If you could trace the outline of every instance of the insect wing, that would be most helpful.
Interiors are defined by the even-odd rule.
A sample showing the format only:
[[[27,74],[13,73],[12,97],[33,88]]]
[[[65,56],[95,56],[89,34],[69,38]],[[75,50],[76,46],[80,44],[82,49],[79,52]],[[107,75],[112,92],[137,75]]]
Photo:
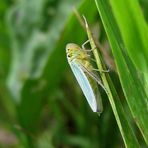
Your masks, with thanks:
[[[96,73],[94,73],[88,69],[86,69],[82,64],[81,67],[82,71],[83,70],[89,81],[93,90],[93,92],[94,92],[97,103],[97,111],[99,114],[102,113],[103,109],[103,106],[100,92],[99,91],[97,84],[98,84],[105,90],[106,90],[104,86],[102,84],[99,78]]]
[[[80,65],[73,61],[74,62],[71,62],[69,63],[72,70],[82,90],[90,106],[93,111],[93,112],[97,112],[97,105],[96,98],[90,83],[86,75],[82,69]]]

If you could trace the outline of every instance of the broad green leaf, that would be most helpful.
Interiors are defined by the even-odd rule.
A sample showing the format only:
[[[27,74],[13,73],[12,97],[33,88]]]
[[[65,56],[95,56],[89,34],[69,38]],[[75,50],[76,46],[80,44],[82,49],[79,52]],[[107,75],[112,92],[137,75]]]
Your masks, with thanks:
[[[129,64],[129,61],[131,60],[125,61],[129,58],[124,55],[122,51],[124,49],[124,45],[120,36],[119,31],[118,33],[118,28],[116,24],[112,15],[112,13],[108,4],[108,1],[98,0],[96,0],[96,4],[100,14],[102,21],[108,37],[110,43],[117,67],[119,75],[119,76],[122,86],[125,96],[134,119],[140,130],[146,142],[148,143],[148,122],[147,117],[148,113],[147,102],[148,100],[144,87],[141,82],[141,79],[139,79],[136,69],[133,64]]]
[[[143,72],[148,73],[148,43],[147,45],[148,37],[148,27],[144,19],[144,17],[141,10],[137,0],[126,0],[122,1],[110,0],[110,3],[112,7],[113,13],[117,22],[118,26],[120,30],[121,34],[123,40],[127,51],[130,57],[135,65],[139,70]]]

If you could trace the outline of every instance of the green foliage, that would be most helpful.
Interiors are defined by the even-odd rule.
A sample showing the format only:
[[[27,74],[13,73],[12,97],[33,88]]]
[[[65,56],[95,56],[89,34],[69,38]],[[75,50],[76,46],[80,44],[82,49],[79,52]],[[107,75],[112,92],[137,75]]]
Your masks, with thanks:
[[[147,12],[148,8],[148,4],[146,0],[140,0],[140,6],[136,0],[127,1],[129,0],[121,1],[109,0],[85,0],[81,1],[77,0],[37,0],[32,0],[10,1],[6,0],[1,2],[0,9],[0,82],[0,136],[0,147],[13,147],[17,148],[38,147],[40,148],[45,147],[78,147],[95,148],[99,147],[103,148],[110,147],[127,147],[146,147],[146,142],[148,145],[148,122],[147,118],[148,110],[147,105],[148,99],[147,95],[148,81],[148,50],[147,45],[148,33],[148,28],[146,23],[148,16]],[[80,14],[86,16],[88,22],[95,31],[96,41],[99,41],[104,50],[115,61],[117,69],[113,69],[107,74],[102,74],[102,80],[105,86],[110,92],[108,97],[100,87],[101,95],[103,99],[104,110],[100,117],[91,111],[67,63],[66,58],[65,47],[67,43],[72,42],[81,45],[87,40],[87,33],[82,27],[79,20],[75,16],[73,10],[75,6]],[[110,64],[109,59],[99,51],[103,65],[106,63]],[[140,8],[140,7],[143,9],[143,15]],[[111,49],[106,45],[110,45]]]
[[[107,4],[107,0],[106,2],[100,1],[96,1],[97,5],[98,3],[98,8],[102,17],[107,34],[112,48],[113,54],[115,58],[119,74],[119,78],[120,78],[123,89],[124,92],[128,103],[134,118],[135,118],[136,122],[140,129],[146,142],[148,142],[148,130],[148,126],[147,113],[148,115],[147,101],[148,99],[146,94],[144,85],[142,85],[141,78],[139,80],[138,75],[138,71],[132,63],[125,50],[123,52],[123,47],[126,47],[126,43],[124,46],[116,27],[116,30],[113,28],[118,25],[116,25],[112,16],[111,13],[106,13],[109,12],[109,8]],[[130,40],[129,41],[126,37],[126,41],[127,39],[129,44],[136,47],[137,46],[141,46],[140,51],[139,50],[139,48],[133,52],[134,54],[139,55],[139,52],[140,52],[144,55],[148,55],[143,51],[144,52],[141,51],[143,46],[139,45],[138,38],[135,38],[137,39],[137,43],[135,46],[135,40],[130,38]],[[133,37],[134,35],[135,37],[137,32],[135,28],[133,33],[132,28],[130,33],[130,31],[126,32],[129,28],[129,26],[124,26],[123,31],[123,32],[127,37],[128,35],[127,33],[131,34],[134,33]],[[124,16],[130,20],[130,16]],[[143,38],[143,43],[145,39],[144,37],[142,38],[141,36],[141,41]],[[146,61],[143,63],[147,63],[145,58],[142,59]],[[120,10],[114,10],[118,12]],[[136,66],[138,67],[139,62]],[[133,24],[133,26],[135,25],[137,24]],[[144,32],[143,30],[140,32]],[[127,49],[129,48],[131,47],[127,47]],[[135,59],[136,61],[137,63],[137,59]],[[122,7],[124,7],[123,4]],[[127,84],[128,81],[128,86]]]
[[[101,73],[101,77],[105,87],[106,87],[107,91],[107,94],[111,104],[111,106],[113,110],[118,125],[124,141],[127,148],[128,147],[139,147],[138,141],[137,141],[135,136],[132,130],[132,129],[131,125],[130,125],[125,113],[123,109],[120,101],[116,91],[110,78],[108,74],[103,73],[99,72]],[[97,51],[98,50],[93,50],[94,55],[96,60],[97,66],[98,64],[98,69],[103,71],[105,68],[105,67],[101,59],[101,54],[99,55]],[[95,42],[93,38],[92,34],[88,26],[87,22],[86,21],[86,26],[88,37],[90,41],[91,47],[93,49],[95,49]]]

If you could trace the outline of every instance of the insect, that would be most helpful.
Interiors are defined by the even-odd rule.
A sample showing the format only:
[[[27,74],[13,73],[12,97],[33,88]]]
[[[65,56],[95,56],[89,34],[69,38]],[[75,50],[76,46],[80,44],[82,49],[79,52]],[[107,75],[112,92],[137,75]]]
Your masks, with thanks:
[[[78,46],[79,45],[72,43],[70,43],[66,45],[66,49],[67,59],[70,66],[81,88],[83,93],[87,100],[93,112],[97,112],[100,113],[103,111],[103,107],[101,98],[100,94],[98,90],[98,87],[97,82],[105,91],[105,88],[101,82],[98,78],[93,71],[94,69],[90,60],[91,60],[90,55],[88,52],[91,51],[90,49],[89,51],[84,49],[84,46],[85,42],[82,46],[82,48]]]

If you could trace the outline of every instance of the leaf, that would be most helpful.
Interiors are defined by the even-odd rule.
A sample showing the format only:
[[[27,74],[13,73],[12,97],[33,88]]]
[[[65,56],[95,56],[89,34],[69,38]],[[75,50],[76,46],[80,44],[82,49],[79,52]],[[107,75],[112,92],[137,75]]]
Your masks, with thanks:
[[[148,112],[147,103],[148,99],[146,94],[145,89],[141,82],[141,79],[139,79],[136,69],[129,58],[128,59],[128,54],[126,57],[123,53],[124,44],[119,33],[117,25],[114,20],[113,16],[107,1],[100,0],[96,0],[96,4],[102,20],[103,24],[109,40],[115,60],[117,67],[122,87],[128,104],[134,119],[140,130],[147,144],[148,142],[148,122],[147,118]],[[130,60],[130,65],[129,63]]]
[[[147,73],[148,71],[148,43],[147,45],[148,37],[148,27],[144,19],[144,17],[141,10],[137,0],[130,0],[132,1],[127,0],[121,1],[111,0],[110,3],[111,4],[113,13],[116,20],[121,33],[122,38],[127,51],[131,59],[137,68],[141,71]]]
[[[119,128],[122,136],[125,143],[126,147],[139,147],[139,145],[135,135],[134,134],[131,126],[122,107],[122,105],[117,94],[112,82],[108,74],[106,74],[100,71],[105,70],[104,65],[100,57],[101,57],[98,53],[96,49],[95,41],[94,40],[88,25],[85,19],[86,26],[86,30],[88,35],[88,38],[90,41],[91,48],[94,49],[93,51],[96,61],[98,68],[99,69],[101,74],[100,74],[104,85],[107,90],[107,94],[112,108],[117,122]]]

